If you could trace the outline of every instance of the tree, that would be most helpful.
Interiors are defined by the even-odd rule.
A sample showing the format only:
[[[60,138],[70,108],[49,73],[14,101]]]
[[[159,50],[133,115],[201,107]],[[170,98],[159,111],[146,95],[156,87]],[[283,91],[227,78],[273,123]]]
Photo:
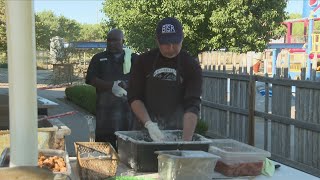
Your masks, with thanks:
[[[180,20],[183,25],[185,37],[184,42],[184,48],[194,55],[201,51],[215,49],[226,48],[232,51],[243,52],[252,50],[255,51],[260,51],[264,49],[270,38],[277,37],[282,34],[284,29],[280,23],[285,20],[286,14],[284,10],[286,6],[286,0],[227,0],[223,1],[219,0],[158,0],[154,1],[142,0],[129,1],[125,0],[106,0],[103,4],[103,11],[109,19],[113,26],[124,30],[128,45],[133,46],[136,50],[141,52],[147,49],[155,47],[155,31],[157,22],[164,17],[175,17]]]
[[[57,36],[63,37],[65,41],[69,42],[71,41],[75,41],[79,38],[80,34],[81,27],[80,23],[79,23],[75,20],[69,19],[63,16],[59,16],[58,19],[58,26],[57,33],[56,31]]]
[[[287,0],[267,0],[269,1],[261,0],[227,0],[229,1],[224,1],[218,5],[210,18],[211,22],[211,29],[214,34],[210,41],[213,48],[217,49],[222,47],[226,47],[231,51],[241,52],[254,51],[263,51],[271,38],[277,38],[285,34],[285,27],[281,24],[286,18],[285,8],[287,3]]]
[[[51,11],[44,11],[40,12],[35,15],[36,37],[37,49],[48,50],[49,50],[50,44],[50,39],[53,37],[58,36],[64,38],[65,41],[75,41],[79,38],[80,34],[80,25],[77,21],[69,19],[63,16],[57,16]]]
[[[101,25],[99,24],[82,24],[81,26],[80,35],[78,39],[80,41],[102,41],[106,38],[104,38],[105,34],[103,29]]]
[[[7,50],[7,44],[6,29],[6,25],[5,8],[5,2],[4,0],[0,0],[0,52],[6,52]]]
[[[42,50],[49,50],[50,44],[50,38],[56,36],[58,28],[58,19],[54,13],[52,12],[54,11],[43,11],[35,14],[35,21],[36,41],[36,48]]]

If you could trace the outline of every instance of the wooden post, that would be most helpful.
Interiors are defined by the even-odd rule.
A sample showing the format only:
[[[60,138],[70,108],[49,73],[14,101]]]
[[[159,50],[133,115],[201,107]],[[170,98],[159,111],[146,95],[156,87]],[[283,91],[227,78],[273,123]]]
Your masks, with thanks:
[[[268,151],[268,142],[269,138],[267,137],[269,137],[268,133],[269,135],[269,124],[268,119],[264,118],[264,149]],[[269,111],[269,84],[267,83],[265,83],[265,113],[268,113]],[[268,77],[268,73],[267,74],[266,72],[265,77]]]
[[[250,75],[249,88],[249,113],[248,117],[249,123],[248,129],[249,127],[249,131],[248,135],[249,137],[248,141],[250,145],[254,146],[255,142],[255,119],[254,115],[255,107],[255,80],[253,79],[253,75]]]

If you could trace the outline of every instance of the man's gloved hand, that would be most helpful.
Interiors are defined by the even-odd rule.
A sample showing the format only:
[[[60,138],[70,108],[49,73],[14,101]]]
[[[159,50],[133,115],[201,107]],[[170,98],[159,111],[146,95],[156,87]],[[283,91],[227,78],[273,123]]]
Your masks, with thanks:
[[[128,83],[125,81],[120,81],[119,86],[124,89],[127,90],[128,88]]]
[[[152,140],[156,142],[163,141],[164,141],[164,136],[162,132],[160,130],[157,124],[149,120],[149,121],[146,122],[144,126],[145,126],[146,129],[147,127],[150,136]]]
[[[112,89],[112,92],[115,96],[120,97],[127,96],[127,91],[121,87],[120,88],[119,83],[122,81],[117,80],[119,81],[114,81]]]

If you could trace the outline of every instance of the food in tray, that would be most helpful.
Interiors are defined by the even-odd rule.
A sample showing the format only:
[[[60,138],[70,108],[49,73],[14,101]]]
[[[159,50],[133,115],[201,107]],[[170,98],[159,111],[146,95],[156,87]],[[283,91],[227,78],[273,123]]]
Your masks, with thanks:
[[[63,158],[62,157],[54,156],[46,156],[41,153],[39,153],[38,160],[38,166],[42,168],[46,168],[54,172],[65,172],[67,171],[66,164]]]
[[[223,161],[218,161],[215,167],[215,171],[219,172],[224,175],[227,176],[233,176],[231,177],[240,176],[256,176],[261,174],[261,171],[263,166],[263,162],[252,162],[244,163],[228,164],[221,162]]]

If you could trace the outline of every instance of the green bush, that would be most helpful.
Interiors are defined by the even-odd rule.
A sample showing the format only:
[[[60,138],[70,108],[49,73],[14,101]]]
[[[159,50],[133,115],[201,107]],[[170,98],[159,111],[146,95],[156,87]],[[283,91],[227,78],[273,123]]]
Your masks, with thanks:
[[[67,98],[79,106],[83,108],[94,115],[96,114],[96,92],[94,87],[89,85],[78,85],[74,86],[66,88],[65,93]]]
[[[195,128],[195,133],[202,135],[205,135],[208,130],[208,126],[207,122],[206,122],[201,119],[199,119],[197,123],[196,130]]]
[[[7,69],[8,68],[8,64],[6,63],[0,62],[0,68],[4,68]]]

